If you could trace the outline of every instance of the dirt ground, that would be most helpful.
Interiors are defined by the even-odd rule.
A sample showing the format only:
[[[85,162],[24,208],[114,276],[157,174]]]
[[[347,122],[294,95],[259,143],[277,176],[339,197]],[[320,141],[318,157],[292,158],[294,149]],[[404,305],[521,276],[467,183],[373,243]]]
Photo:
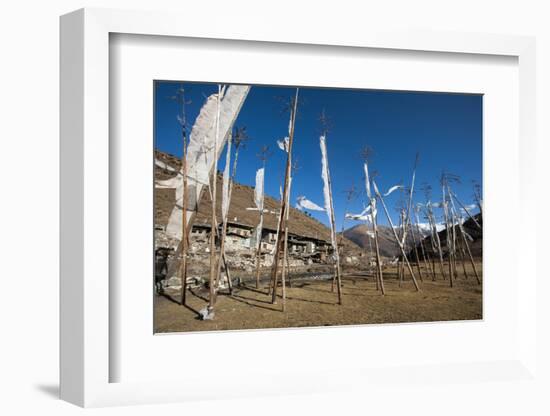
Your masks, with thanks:
[[[291,288],[287,287],[285,312],[282,312],[282,301],[279,297],[277,304],[273,304],[265,286],[257,290],[251,282],[243,287],[235,287],[232,296],[220,293],[215,308],[215,318],[209,322],[198,319],[198,311],[207,305],[208,293],[205,289],[187,292],[187,307],[178,304],[179,294],[176,290],[155,297],[155,315],[154,320],[155,332],[179,332],[319,326],[460,320],[473,320],[482,319],[482,286],[477,283],[470,268],[466,268],[470,276],[466,280],[459,267],[459,277],[451,289],[448,281],[437,275],[435,283],[425,274],[418,293],[408,275],[400,288],[398,283],[396,269],[384,269],[385,297],[378,291],[372,276],[348,275],[343,278],[343,305],[337,305],[337,295],[331,291],[331,282],[326,280],[299,280],[294,282]],[[480,263],[477,267],[480,274],[482,268]]]

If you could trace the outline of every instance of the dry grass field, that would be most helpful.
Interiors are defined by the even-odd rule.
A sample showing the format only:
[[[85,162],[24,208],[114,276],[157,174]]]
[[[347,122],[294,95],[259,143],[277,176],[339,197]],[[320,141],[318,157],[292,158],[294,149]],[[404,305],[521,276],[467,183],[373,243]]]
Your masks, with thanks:
[[[385,274],[386,296],[381,296],[371,276],[349,275],[343,277],[343,305],[337,305],[337,295],[331,291],[331,282],[326,280],[310,280],[304,279],[294,282],[291,288],[287,287],[286,310],[282,312],[280,298],[277,304],[272,304],[265,288],[256,290],[252,284],[242,287],[235,287],[233,296],[220,294],[216,304],[214,321],[203,321],[198,318],[198,311],[207,305],[208,293],[205,289],[188,292],[186,308],[178,304],[179,292],[173,291],[155,297],[154,329],[156,333],[175,332],[230,330],[323,326],[461,320],[482,320],[482,288],[467,268],[470,276],[467,280],[460,274],[453,287],[449,288],[449,282],[438,276],[435,282],[425,276],[424,281],[420,282],[421,291],[416,292],[409,276],[399,288],[395,269],[386,269]],[[483,269],[479,263],[478,270]]]

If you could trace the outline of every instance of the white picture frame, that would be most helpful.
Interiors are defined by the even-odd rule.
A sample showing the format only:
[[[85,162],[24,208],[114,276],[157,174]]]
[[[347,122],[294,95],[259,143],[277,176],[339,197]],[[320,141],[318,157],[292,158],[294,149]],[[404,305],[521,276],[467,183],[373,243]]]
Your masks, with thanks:
[[[97,9],[83,9],[61,17],[61,340],[61,398],[81,406],[97,406],[167,402],[226,397],[324,392],[370,385],[375,382],[390,383],[392,379],[406,380],[407,369],[369,368],[368,375],[360,369],[332,368],[322,380],[317,373],[308,372],[269,374],[269,380],[252,380],[228,389],[231,380],[222,375],[213,380],[209,390],[200,387],[209,377],[195,373],[176,383],[167,381],[129,382],[110,382],[110,364],[118,358],[110,348],[110,311],[111,303],[109,277],[111,264],[109,256],[110,190],[109,125],[109,36],[114,33],[135,35],[214,39],[254,42],[278,42],[284,50],[284,44],[318,45],[391,50],[425,51],[443,54],[502,55],[517,58],[519,70],[519,187],[517,191],[521,216],[519,229],[518,260],[526,277],[517,291],[518,346],[507,359],[468,363],[442,362],[437,365],[419,363],[415,370],[418,380],[432,380],[436,374],[444,373],[443,378],[477,382],[483,379],[474,375],[480,372],[517,381],[536,376],[536,271],[534,262],[525,242],[536,241],[534,218],[527,214],[534,195],[532,178],[535,167],[535,43],[533,38],[503,35],[365,30],[359,35],[344,30],[332,31],[312,26],[306,31],[295,27],[282,32],[276,24],[266,24],[244,35],[235,33],[229,22],[206,26],[202,19],[189,19],[182,25],[183,17],[177,14]],[[313,336],[311,331],[302,337]]]

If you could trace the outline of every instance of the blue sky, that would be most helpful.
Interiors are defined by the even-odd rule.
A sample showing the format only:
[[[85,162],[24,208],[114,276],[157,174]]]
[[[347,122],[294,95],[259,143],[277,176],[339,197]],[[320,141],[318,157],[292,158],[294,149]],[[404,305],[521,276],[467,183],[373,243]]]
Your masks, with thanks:
[[[298,160],[298,169],[294,175],[290,199],[295,206],[296,197],[302,195],[323,207],[323,202],[319,140],[320,125],[318,120],[323,108],[331,123],[331,129],[327,136],[327,145],[337,226],[340,230],[345,212],[360,213],[365,202],[361,149],[368,145],[374,152],[370,160],[370,169],[378,174],[376,180],[381,191],[399,183],[409,186],[416,153],[420,155],[417,173],[415,201],[424,202],[424,195],[419,188],[425,182],[433,187],[433,201],[440,199],[439,179],[443,170],[460,176],[462,183],[453,185],[454,190],[464,203],[473,203],[472,179],[482,184],[482,95],[315,88],[300,88],[300,104],[296,123],[293,157]],[[240,152],[237,181],[253,186],[257,169],[261,167],[261,162],[256,155],[262,145],[269,145],[273,153],[266,166],[265,187],[267,194],[278,198],[280,185],[284,178],[285,154],[277,146],[276,141],[287,135],[289,113],[283,112],[283,102],[294,95],[295,88],[272,86],[253,86],[237,119],[236,126],[246,126],[250,139],[245,149]],[[167,82],[155,82],[155,147],[162,151],[181,156],[181,134],[177,120],[178,104],[170,98],[180,85],[185,88],[187,101],[186,110],[188,121],[192,125],[208,95],[217,92],[217,84]],[[397,221],[396,205],[403,196],[401,192],[395,192],[385,199],[394,221]],[[346,207],[345,191],[353,184],[361,191],[360,195]],[[315,218],[328,225],[325,212],[310,212]],[[219,163],[219,170],[224,168],[225,156],[222,152]],[[379,223],[387,224],[386,216],[379,212]],[[348,220],[345,228],[355,224]]]

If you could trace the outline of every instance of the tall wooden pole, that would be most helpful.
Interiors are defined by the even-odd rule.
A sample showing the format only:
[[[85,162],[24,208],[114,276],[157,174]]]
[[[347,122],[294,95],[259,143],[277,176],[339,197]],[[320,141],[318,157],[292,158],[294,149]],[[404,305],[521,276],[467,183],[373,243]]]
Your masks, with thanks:
[[[262,232],[260,229],[259,236],[259,241],[257,242],[256,263],[256,289],[259,289],[260,282],[260,278],[261,256],[261,236]],[[263,221],[263,210],[260,210],[260,225]]]
[[[459,220],[460,220],[456,214],[453,209],[453,216],[455,222],[452,223],[456,225],[453,226],[453,250],[455,265],[455,276],[459,277],[458,276],[458,268],[457,263],[459,262],[458,255],[459,255],[458,250],[457,224]]]
[[[182,130],[182,157],[181,161],[182,165],[183,192],[182,207],[182,243],[180,267],[181,291],[180,301],[181,305],[186,305],[186,293],[187,271],[188,232],[187,216],[188,200],[187,166],[187,142],[185,100],[184,90],[182,87],[178,92],[177,98],[181,100],[181,116],[179,119]]]
[[[416,280],[414,273],[405,253],[404,248],[399,239],[395,230],[394,226],[383,198],[378,189],[375,182],[373,182],[375,192],[382,205],[391,228],[393,232],[395,238],[399,246],[402,255],[406,262],[406,264],[410,273],[415,287],[418,292],[420,289]]]
[[[187,170],[187,147],[186,140],[185,127],[184,125],[183,142],[182,167],[183,181],[182,225],[182,242],[181,263],[180,267],[181,275],[181,297],[180,301],[182,305],[186,305],[186,296],[187,274],[187,262],[188,242],[187,219],[188,197]]]
[[[462,238],[463,248],[465,247],[470,259],[471,264],[478,284],[482,284],[478,274],[472,254],[468,243],[462,222],[460,222],[458,227]]]
[[[399,286],[400,288],[403,283],[404,278],[405,280],[405,256],[402,256],[400,260],[399,261],[399,266],[398,270],[399,276]],[[403,211],[402,209],[399,218],[399,230],[401,234],[399,236],[400,241],[401,239],[401,244],[404,244],[405,240],[405,231],[403,221]]]
[[[286,302],[286,269],[285,265],[287,264],[288,256],[288,227],[285,227],[284,234],[284,243],[282,261],[281,277],[282,291],[282,311],[285,312]]]
[[[370,262],[375,256],[372,245],[372,241],[370,240],[374,239],[375,235],[374,230],[372,236],[371,235],[370,236],[368,230],[367,233],[368,238],[369,236],[368,242],[369,240],[368,261],[369,261],[368,265],[370,271]],[[376,285],[375,286],[377,291],[380,289],[379,282],[378,268],[375,266],[374,271],[375,281]]]
[[[439,237],[439,232],[437,231],[437,227],[433,212],[431,208],[431,204],[429,202],[428,214],[428,218],[431,225],[432,233],[432,238],[435,239],[435,243],[439,255],[439,259],[440,271],[443,279],[446,279],[444,268],[443,251],[442,253],[441,241]]]
[[[288,242],[289,234],[288,227],[290,211],[290,189],[292,181],[292,163],[291,165],[291,173],[289,185],[289,189],[287,193],[287,197],[286,206],[287,204],[285,227],[285,243],[283,249],[283,253],[284,259],[283,263],[282,280],[283,312],[285,308],[286,296],[286,278],[288,276],[289,288],[291,284],[290,277],[290,266],[288,246]],[[286,265],[286,272],[285,269],[285,263]]]
[[[225,260],[225,242],[227,230],[227,221],[223,221],[220,239],[220,259],[223,259],[224,268],[228,282],[229,293],[232,294],[232,283],[230,277],[227,263]],[[217,263],[216,284],[217,288],[220,280],[221,272],[222,261],[218,261]]]
[[[460,249],[461,259],[462,266],[463,270],[464,278],[468,280],[468,276],[465,263],[466,263],[465,256],[466,258],[465,250],[463,244],[461,240],[458,240],[458,245]]]
[[[257,207],[259,211],[259,219],[257,232],[256,251],[256,268],[255,272],[256,278],[256,289],[259,289],[260,281],[260,276],[262,240],[264,213],[264,195],[265,169],[267,154],[267,149],[262,155],[262,161],[261,188],[262,190],[260,203],[257,201],[254,202],[258,205]],[[258,181],[260,169],[256,173],[256,188],[259,184]],[[256,194],[257,190],[255,188],[255,200],[257,196]]]
[[[422,256],[425,264],[426,270],[432,274],[432,280],[435,281],[435,270],[431,268],[432,263],[431,263],[429,258],[429,254],[425,248],[424,241],[424,237],[421,232],[419,236]],[[419,225],[420,223],[418,215],[418,209],[417,207],[414,211],[415,216],[414,218],[416,222],[415,224],[417,230],[420,230]]]
[[[333,234],[332,239],[335,243],[336,247],[334,247],[335,255],[335,275],[337,283],[338,300],[338,304],[342,305],[341,272],[339,254],[339,248],[337,242],[336,236],[335,219],[334,213],[332,191],[330,171],[328,165],[328,156],[326,161],[327,165],[329,194],[329,201],[331,208],[331,219],[330,217],[331,225],[331,233]]]
[[[375,241],[376,260],[377,272],[377,279],[376,288],[380,287],[383,296],[385,294],[385,290],[383,278],[382,266],[380,254],[379,242],[379,238],[377,224],[377,220],[376,197],[373,197],[371,190],[371,184],[367,160],[368,154],[368,150],[367,152],[364,163],[365,183],[365,187],[367,195],[370,205],[370,217],[372,221],[373,232]],[[369,238],[369,244],[371,243]]]
[[[232,181],[229,172],[231,157],[231,150],[232,136],[230,132],[227,142],[226,155],[226,164],[224,174],[222,189],[222,227],[220,239],[220,258],[223,259],[224,267],[230,295],[232,295],[232,284],[229,272],[228,264],[225,260],[225,243],[227,231],[227,226],[228,220],[227,218],[231,201]],[[221,275],[222,260],[217,262],[216,283],[216,290],[218,289]],[[223,189],[227,185],[227,190]],[[225,207],[223,202],[227,205]]]
[[[417,268],[419,275],[421,281],[423,281],[423,276],[421,270],[421,266],[420,264],[421,260],[419,255],[417,243],[416,236],[412,222],[409,216],[408,220],[409,222],[409,226],[411,230],[411,235],[413,240],[414,250],[416,258],[416,262]]]
[[[377,221],[376,214],[376,199],[372,197],[371,202],[371,216],[375,241],[375,245],[376,257],[378,276],[378,280],[382,294],[385,295],[385,290],[383,278],[382,267],[380,255],[380,251],[378,237]]]
[[[417,249],[414,235],[414,231],[412,227],[412,221],[410,220],[411,214],[414,191],[416,174],[416,170],[418,165],[419,158],[419,154],[417,152],[416,156],[412,175],[411,184],[408,201],[407,210],[404,220],[404,227],[403,244],[405,245],[407,236],[408,226],[411,226],[411,231],[413,238],[414,249],[416,256],[418,273],[421,281],[423,281],[422,273],[419,262],[420,262]]]
[[[447,203],[445,189],[445,180],[446,179],[442,178],[442,200],[444,216],[446,227],[446,237],[447,243],[448,257],[449,277],[450,287],[453,287],[453,283],[454,275],[452,254],[451,239],[451,231],[449,221]]]
[[[476,279],[478,284],[482,284],[476,268],[474,259],[472,255],[471,250],[467,241],[465,233],[463,229],[461,227],[461,232],[464,244],[466,248]]]
[[[290,192],[287,189],[286,200],[286,219],[284,225],[284,237],[283,254],[281,274],[282,293],[282,310],[284,313],[286,306],[286,278],[288,274],[290,280],[289,260],[288,247],[288,225],[290,208],[289,205]],[[289,181],[289,189],[290,187],[292,175]],[[291,166],[291,175],[292,173],[292,164]],[[291,160],[291,155],[289,157]]]
[[[216,301],[216,283],[217,261],[216,244],[215,240],[218,226],[217,222],[216,211],[217,176],[217,164],[218,155],[217,148],[219,139],[220,121],[221,85],[218,85],[217,105],[216,126],[216,132],[214,140],[213,157],[213,164],[211,192],[212,196],[211,219],[210,252],[210,264],[209,297],[209,303],[208,308],[210,313],[213,309]]]
[[[287,205],[287,194],[289,190],[291,170],[291,158],[294,135],[295,121],[299,89],[297,87],[293,108],[291,112],[291,126],[289,136],[286,170],[285,171],[285,179],[281,204],[281,208],[278,226],[278,235],[276,243],[274,258],[271,273],[272,297],[272,304],[276,303],[278,280],[278,274],[279,258],[282,250],[284,252],[284,244],[283,236],[287,217],[286,212],[288,208]],[[286,240],[286,234],[284,237]]]

